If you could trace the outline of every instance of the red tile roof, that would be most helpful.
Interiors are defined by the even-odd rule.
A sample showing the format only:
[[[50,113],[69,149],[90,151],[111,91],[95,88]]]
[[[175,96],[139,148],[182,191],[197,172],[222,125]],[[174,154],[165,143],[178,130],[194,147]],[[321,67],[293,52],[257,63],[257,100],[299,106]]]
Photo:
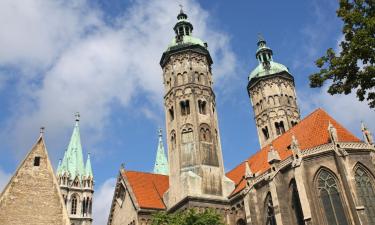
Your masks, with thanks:
[[[141,208],[154,209],[165,209],[166,207],[163,201],[163,194],[168,190],[169,184],[169,177],[164,175],[132,171],[126,171],[121,174],[126,179],[127,179],[130,185],[139,205]]]
[[[301,151],[324,144],[329,143],[329,139],[328,126],[330,121],[335,128],[336,128],[339,141],[344,142],[360,142],[360,140],[331,117],[323,110],[319,108],[299,122],[299,123],[277,138],[272,143],[274,149],[278,151],[281,161],[292,155],[292,151],[287,149],[290,146],[293,134],[298,141]],[[270,168],[270,166],[267,161],[267,157],[270,146],[269,144],[250,157],[248,159],[226,174],[228,178],[232,179],[236,185],[236,189],[233,191],[232,195],[237,193],[245,187],[245,181],[242,179],[245,173],[245,162],[248,162],[251,170],[254,173],[262,174]]]
[[[278,151],[281,161],[292,155],[292,151],[287,149],[291,142],[292,135],[294,135],[298,141],[302,151],[313,147],[328,143],[329,141],[328,125],[330,121],[337,131],[339,141],[346,142],[360,142],[360,140],[338,123],[323,110],[322,109],[318,109],[302,120],[296,125],[285,133],[277,138],[272,143],[274,149]],[[169,180],[168,176],[134,171],[127,171],[121,175],[127,178],[141,208],[158,209],[164,209],[166,208],[162,198],[164,193],[168,190],[169,184]],[[257,152],[225,175],[229,178],[234,181],[236,185],[236,187],[232,194],[233,195],[245,188],[246,182],[243,178],[246,170],[245,163],[248,162],[252,172],[260,174],[268,170],[270,166],[267,161],[267,158],[270,145],[268,145]]]

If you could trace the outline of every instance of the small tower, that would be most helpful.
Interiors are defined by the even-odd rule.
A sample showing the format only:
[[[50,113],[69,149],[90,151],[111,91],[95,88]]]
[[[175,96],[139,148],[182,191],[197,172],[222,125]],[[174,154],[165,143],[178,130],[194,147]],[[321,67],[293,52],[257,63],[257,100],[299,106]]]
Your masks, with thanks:
[[[164,103],[166,115],[166,121],[170,179],[170,186],[165,198],[168,207],[172,207],[180,201],[189,197],[208,199],[224,200],[230,194],[234,187],[232,181],[225,177],[216,109],[215,95],[212,88],[212,73],[211,68],[212,60],[206,43],[198,38],[192,36],[193,26],[189,21],[187,16],[182,9],[177,17],[178,21],[174,27],[175,35],[171,43],[163,54],[160,63],[163,70],[163,76],[165,91]]]
[[[92,202],[94,190],[94,181],[90,158],[90,155],[87,156],[86,166],[84,165],[83,156],[83,152],[81,144],[79,128],[79,122],[80,116],[77,112],[75,124],[73,131],[67,150],[65,151],[63,160],[59,164],[57,171],[57,177],[65,204],[72,224],[77,225],[92,225]]]
[[[159,136],[157,152],[155,162],[153,173],[157,174],[168,175],[169,175],[169,167],[167,158],[165,154],[163,141],[162,138],[162,129],[159,129],[159,133],[158,136]]]
[[[256,55],[259,65],[250,73],[248,85],[247,87],[254,113],[254,117],[256,124],[261,148],[272,142],[274,139],[282,134],[300,121],[300,112],[297,103],[294,80],[287,67],[273,61],[273,51],[266,45],[266,41],[261,37],[259,37],[258,48]]]

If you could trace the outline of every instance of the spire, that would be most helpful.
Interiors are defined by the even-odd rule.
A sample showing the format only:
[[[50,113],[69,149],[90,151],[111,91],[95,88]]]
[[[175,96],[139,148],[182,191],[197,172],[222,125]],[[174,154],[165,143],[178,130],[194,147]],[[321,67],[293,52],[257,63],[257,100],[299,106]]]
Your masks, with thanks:
[[[162,129],[159,129],[159,139],[157,153],[154,168],[153,172],[156,174],[170,175],[169,174],[169,170],[168,168],[169,166],[167,158],[165,154],[163,142],[162,137]]]
[[[79,126],[80,114],[77,112],[75,115],[75,124],[71,137],[68,147],[64,155],[63,162],[62,160],[61,173],[68,172],[71,178],[72,179],[73,179],[77,176],[78,176],[80,180],[85,174],[85,170],[83,160],[82,148],[81,144]]]
[[[85,174],[86,177],[90,177],[93,178],[93,174],[92,170],[90,157],[90,153],[88,153],[87,159],[86,163]]]

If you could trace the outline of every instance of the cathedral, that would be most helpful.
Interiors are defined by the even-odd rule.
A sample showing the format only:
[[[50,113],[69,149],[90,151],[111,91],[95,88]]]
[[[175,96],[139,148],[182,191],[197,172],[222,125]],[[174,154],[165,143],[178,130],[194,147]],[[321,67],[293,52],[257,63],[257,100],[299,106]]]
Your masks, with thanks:
[[[165,115],[168,159],[165,154],[160,132],[157,156],[153,173],[134,171],[121,167],[118,175],[107,225],[151,225],[152,214],[163,211],[170,213],[191,208],[202,210],[210,208],[221,214],[226,225],[375,225],[375,150],[373,137],[368,129],[362,124],[363,141],[356,137],[322,109],[317,109],[304,118],[300,116],[293,76],[287,67],[274,61],[272,50],[263,38],[259,38],[257,45],[256,58],[260,64],[249,74],[247,89],[252,107],[260,145],[260,149],[226,174],[224,170],[221,145],[211,67],[213,62],[208,49],[208,44],[192,35],[193,27],[185,13],[181,10],[176,24],[173,28],[175,36],[162,55],[160,62],[163,73]]]
[[[375,225],[375,148],[373,136],[364,123],[360,124],[364,140],[355,136],[321,108],[317,109],[302,119],[300,114],[293,75],[287,67],[274,61],[273,52],[261,36],[258,41],[256,55],[259,65],[249,74],[247,89],[254,116],[260,148],[230,171],[224,171],[224,167],[215,97],[213,88],[212,59],[208,50],[208,44],[193,35],[193,25],[189,22],[187,14],[181,10],[177,17],[177,23],[173,28],[175,35],[161,57],[160,63],[163,73],[167,149],[164,148],[162,133],[160,129],[153,173],[128,170],[124,165],[120,168],[109,212],[108,225],[151,225],[152,215],[158,212],[172,213],[192,208],[201,211],[212,208],[222,216],[224,223],[230,225]],[[77,113],[70,141],[55,173],[46,148],[42,129],[36,142],[19,166],[0,196],[0,225],[10,225],[91,225],[94,193],[94,178],[89,153],[85,164],[79,128],[80,117]]]

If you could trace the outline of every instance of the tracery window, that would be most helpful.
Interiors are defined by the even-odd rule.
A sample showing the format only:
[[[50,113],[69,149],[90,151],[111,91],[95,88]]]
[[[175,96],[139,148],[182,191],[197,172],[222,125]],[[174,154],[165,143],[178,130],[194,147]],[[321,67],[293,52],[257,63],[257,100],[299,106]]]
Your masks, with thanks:
[[[363,168],[359,167],[358,167],[355,172],[355,177],[357,193],[358,198],[363,206],[365,207],[365,211],[369,222],[369,224],[375,224],[375,195],[373,183],[372,179],[369,175]]]
[[[265,214],[266,220],[266,225],[274,225],[278,224],[276,222],[274,209],[272,199],[271,194],[269,193],[266,198],[265,201],[265,210],[266,216]]]
[[[290,187],[291,195],[291,208],[294,213],[296,224],[300,225],[304,225],[305,224],[304,222],[303,213],[300,200],[298,191],[297,186],[295,181],[294,179],[291,183]]]
[[[323,207],[324,213],[326,218],[327,224],[332,225],[348,225],[343,206],[338,186],[336,180],[332,174],[326,170],[322,169],[319,173],[317,177],[317,187],[320,200]]]
[[[76,215],[77,211],[77,197],[74,195],[71,200],[71,213],[72,215]]]

